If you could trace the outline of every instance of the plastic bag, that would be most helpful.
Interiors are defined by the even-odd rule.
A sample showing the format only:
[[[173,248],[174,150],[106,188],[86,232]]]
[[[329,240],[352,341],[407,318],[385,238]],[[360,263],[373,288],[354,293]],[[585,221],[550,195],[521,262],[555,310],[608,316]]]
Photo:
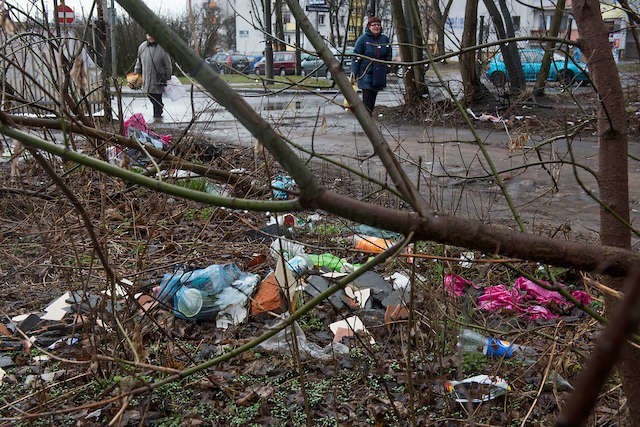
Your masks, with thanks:
[[[285,260],[289,260],[297,255],[305,254],[305,249],[303,245],[283,237],[279,237],[271,243],[270,248],[270,253],[272,257],[276,260],[281,259],[281,253]]]
[[[186,92],[182,84],[175,75],[172,75],[169,81],[167,81],[164,90],[164,94],[172,101],[176,101],[185,95]]]
[[[496,376],[478,375],[459,381],[449,381],[445,382],[445,390],[450,393],[456,402],[464,403],[468,402],[477,403],[481,403],[495,398],[505,394],[512,389],[504,379]]]
[[[159,287],[157,298],[160,302],[167,303],[173,302],[173,310],[176,317],[184,319],[204,320],[211,319],[219,312],[232,305],[244,305],[258,284],[259,279],[258,275],[242,272],[235,264],[215,265],[202,269],[185,272],[180,269],[171,274],[165,274]]]
[[[326,361],[332,361],[336,355],[344,355],[349,353],[349,349],[346,345],[339,343],[331,343],[324,347],[318,345],[307,340],[305,334],[296,321],[294,324],[299,352],[302,360],[310,358]],[[291,329],[288,327],[275,335],[258,345],[258,348],[267,351],[288,354],[292,354],[292,347],[293,335]]]
[[[353,91],[356,93],[357,93],[357,86],[355,77],[352,72],[349,77],[349,80],[352,86]],[[343,106],[346,110],[350,110],[351,107],[348,101],[345,96],[345,98],[343,102]]]

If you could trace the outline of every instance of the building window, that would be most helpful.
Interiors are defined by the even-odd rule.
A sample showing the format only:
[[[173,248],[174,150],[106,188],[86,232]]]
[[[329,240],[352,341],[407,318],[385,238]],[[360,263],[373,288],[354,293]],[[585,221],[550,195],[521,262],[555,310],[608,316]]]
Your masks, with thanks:
[[[325,16],[324,14],[320,14],[318,17],[318,24],[321,25],[325,25]]]
[[[514,32],[516,32],[520,30],[521,17],[519,16],[512,16],[512,22],[514,30]]]

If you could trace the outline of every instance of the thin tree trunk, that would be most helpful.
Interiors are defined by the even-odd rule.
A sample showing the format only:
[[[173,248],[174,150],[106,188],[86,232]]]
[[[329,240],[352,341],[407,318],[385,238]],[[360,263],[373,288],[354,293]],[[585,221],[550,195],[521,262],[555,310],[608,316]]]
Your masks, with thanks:
[[[192,2],[191,0],[188,0],[187,6],[188,10],[188,14],[190,27],[194,44],[194,51],[199,55],[203,54],[200,49],[200,41],[197,35],[197,31],[196,26],[195,17],[193,13]]]
[[[617,68],[609,46],[607,29],[601,17],[599,1],[595,0],[573,0],[573,14],[580,30],[581,44],[599,100],[597,124],[599,139],[599,163],[598,182],[600,198],[604,206],[615,212],[621,221],[603,207],[600,211],[600,243],[627,249],[631,248],[629,227],[622,222],[629,223],[628,161],[627,157],[628,147],[627,121],[623,93]],[[600,356],[591,361],[578,380],[577,390],[582,392],[573,394],[559,420],[560,425],[579,425],[584,423],[597,398],[598,392],[604,380],[598,370],[603,360]],[[640,351],[625,342],[619,357],[619,369],[631,419],[631,425],[640,425],[640,362]],[[605,302],[607,313],[616,313],[623,303],[608,297]],[[611,279],[608,283],[616,289],[622,289],[623,279]],[[618,356],[617,348],[610,348],[608,352],[613,361]],[[638,308],[634,307],[633,311],[637,314]]]
[[[432,0],[431,2],[433,6],[433,20],[435,23],[437,30],[436,39],[436,56],[444,55],[445,51],[445,18],[440,7],[439,0]]]
[[[541,66],[534,88],[534,95],[539,96],[544,95],[544,91],[550,68],[551,62],[556,45],[554,41],[548,41],[546,45],[546,49]],[[556,8],[554,14],[548,36],[555,39],[558,35],[565,7],[565,0],[557,0]]]
[[[391,4],[392,17],[396,28],[396,33],[399,44],[400,55],[403,62],[408,61],[412,61],[411,51],[408,45],[410,41],[408,38],[408,31],[402,4],[400,1],[392,1]],[[415,82],[413,73],[408,72],[404,74],[405,94],[405,106],[410,107],[416,105],[420,98],[418,90]]]
[[[282,12],[282,0],[275,0],[274,5],[275,11],[275,24],[276,46],[276,51],[282,51],[286,50],[286,45],[284,37],[284,26]]]
[[[104,114],[104,120],[107,122],[111,122],[113,115],[111,107],[110,86],[108,78],[108,68],[109,59],[107,55],[108,51],[107,50],[108,42],[104,17],[103,2],[98,0],[97,5],[97,11],[98,21],[97,26],[100,39],[104,47],[103,52],[103,65],[101,73],[102,83],[103,81],[102,91]],[[103,147],[99,149],[100,155],[104,158],[106,158],[106,149]],[[87,114],[90,116],[92,112],[87,110]]]
[[[412,41],[412,57],[414,62],[422,61],[424,59],[423,52],[421,47],[424,46],[423,32],[419,17],[419,13],[418,9],[417,0],[405,0],[406,18],[411,29]],[[426,93],[427,89],[425,82],[425,70],[423,64],[419,64],[412,67],[416,87],[420,95]]]
[[[501,44],[500,48],[509,76],[510,83],[512,91],[516,94],[522,92],[525,88],[526,84],[516,43],[508,43],[506,44]],[[485,5],[493,22],[499,40],[503,40],[508,38],[504,23],[503,18],[493,0],[484,0]],[[511,17],[507,10],[507,15],[504,16],[504,20],[511,20]],[[511,24],[511,32],[513,32],[513,28]]]
[[[265,76],[267,80],[267,84],[271,84],[273,77],[273,42],[271,34],[272,29],[271,6],[271,0],[263,0],[263,4],[265,32]]]
[[[476,51],[469,51],[460,55],[460,63],[461,75],[464,91],[464,100],[466,105],[471,105],[475,102],[477,93],[480,91],[481,84],[476,65]],[[476,35],[477,30],[478,0],[467,0],[465,8],[465,16],[463,33],[462,38],[462,49],[477,45]]]

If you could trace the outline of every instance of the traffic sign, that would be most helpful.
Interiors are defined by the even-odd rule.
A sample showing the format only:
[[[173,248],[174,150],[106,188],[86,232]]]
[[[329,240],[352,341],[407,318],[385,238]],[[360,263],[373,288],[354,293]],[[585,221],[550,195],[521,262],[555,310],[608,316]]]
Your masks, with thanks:
[[[70,24],[74,22],[75,16],[74,12],[72,8],[66,5],[61,4],[57,8],[57,12],[58,22],[62,24]]]

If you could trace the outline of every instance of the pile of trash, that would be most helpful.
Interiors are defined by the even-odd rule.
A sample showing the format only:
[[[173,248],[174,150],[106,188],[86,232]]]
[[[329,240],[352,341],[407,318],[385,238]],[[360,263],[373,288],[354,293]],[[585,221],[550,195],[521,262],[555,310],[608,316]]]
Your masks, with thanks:
[[[321,218],[317,213],[304,219],[289,214],[272,216],[262,229],[247,231],[252,238],[261,235],[270,240],[267,253],[256,253],[249,263],[215,263],[197,268],[177,265],[158,276],[140,292],[132,296],[133,283],[123,280],[114,288],[115,296],[109,291],[98,293],[67,292],[48,305],[42,313],[30,313],[12,318],[10,323],[0,326],[0,351],[5,352],[27,350],[34,346],[53,350],[78,345],[82,339],[82,326],[92,322],[103,328],[109,328],[108,314],[133,308],[139,316],[162,314],[177,321],[198,323],[224,330],[251,322],[264,332],[279,324],[304,303],[319,296],[327,296],[320,307],[325,313],[323,320],[326,331],[309,337],[297,322],[260,344],[262,351],[291,355],[293,340],[302,358],[329,361],[337,357],[347,357],[354,343],[375,344],[381,335],[381,327],[387,334],[398,324],[407,323],[409,316],[408,303],[412,286],[424,279],[418,275],[412,280],[401,272],[384,275],[368,270],[330,295],[323,294],[341,279],[362,267],[354,260],[384,251],[399,241],[399,235],[364,225],[354,227],[349,249],[360,254],[360,258],[343,258],[328,252],[316,251],[292,238],[301,229],[309,230]],[[481,287],[457,274],[444,275],[444,288],[453,299],[465,295],[469,288],[475,288],[477,293],[484,292],[476,301],[480,310],[495,312],[507,310],[529,319],[552,319],[559,316],[557,311],[571,304],[559,293],[545,288],[523,277],[517,279],[512,287],[502,285]],[[462,329],[456,347],[463,352],[476,352],[487,357],[520,358],[527,366],[535,364],[539,358],[535,350]],[[481,403],[507,393],[511,388],[504,378],[482,374],[458,381],[447,381],[441,388],[457,402]],[[291,179],[281,176],[274,183],[273,198],[288,198],[295,185]],[[552,372],[546,380],[558,390],[571,390],[571,383]],[[0,384],[4,375],[2,368],[13,364],[12,358],[0,352]],[[590,296],[581,290],[570,294],[584,305],[590,302]],[[400,258],[407,264],[414,262],[412,248],[408,247]],[[473,264],[473,253],[464,253],[461,266]],[[259,270],[268,270],[267,274],[254,274]]]

